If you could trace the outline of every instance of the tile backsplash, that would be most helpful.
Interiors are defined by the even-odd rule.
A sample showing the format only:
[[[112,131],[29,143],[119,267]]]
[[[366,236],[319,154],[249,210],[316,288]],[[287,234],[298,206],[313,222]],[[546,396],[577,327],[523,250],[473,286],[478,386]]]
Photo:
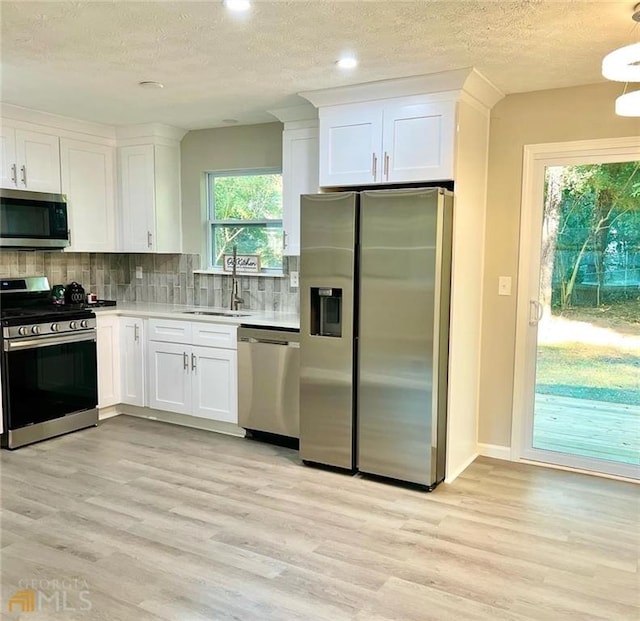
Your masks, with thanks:
[[[94,292],[102,299],[114,299],[118,301],[169,303],[198,306],[225,307],[229,305],[231,292],[231,276],[219,274],[193,274],[200,264],[200,255],[180,254],[118,254],[4,251],[0,252],[0,277],[12,277],[42,275],[48,276],[50,284],[67,284],[73,281],[81,283],[87,292]],[[299,312],[299,291],[290,287],[288,277],[280,278],[265,276],[239,276],[240,297],[244,299],[243,308],[254,310],[272,310],[290,312]],[[284,257],[284,274],[299,270],[299,257]],[[142,279],[136,279],[136,267],[142,267]]]

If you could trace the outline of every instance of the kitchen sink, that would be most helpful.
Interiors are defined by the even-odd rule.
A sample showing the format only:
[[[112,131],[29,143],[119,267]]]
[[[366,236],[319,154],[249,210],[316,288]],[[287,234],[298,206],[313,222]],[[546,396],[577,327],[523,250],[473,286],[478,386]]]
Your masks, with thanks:
[[[242,317],[251,316],[247,313],[238,312],[234,311],[208,311],[192,310],[190,311],[175,311],[184,314],[200,315],[211,316],[234,317]]]

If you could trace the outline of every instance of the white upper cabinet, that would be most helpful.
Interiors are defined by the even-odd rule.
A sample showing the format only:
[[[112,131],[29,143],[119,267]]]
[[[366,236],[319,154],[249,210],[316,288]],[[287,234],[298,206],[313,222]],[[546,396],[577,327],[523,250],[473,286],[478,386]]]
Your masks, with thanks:
[[[18,179],[19,187],[33,191],[60,193],[61,188],[60,167],[59,138],[53,135],[30,131],[16,130],[16,155],[18,166]]]
[[[383,126],[382,181],[393,183],[429,180],[445,180],[453,178],[455,123],[455,103],[450,101],[426,103],[406,101],[383,106]]]
[[[300,196],[304,194],[317,193],[319,188],[319,151],[318,128],[314,127],[291,129],[286,129],[286,124],[283,134],[283,162],[282,166],[283,182],[283,245],[284,255],[291,255],[296,256],[300,254]]]
[[[453,178],[453,161],[455,138],[455,101],[430,101],[429,96],[411,96],[386,100],[329,106],[320,109],[320,185],[326,187],[388,183],[444,180]]]
[[[2,132],[2,187],[53,193],[60,193],[61,189],[59,140],[58,136],[37,131],[18,129],[3,123]]]
[[[120,204],[122,217],[122,250],[129,252],[153,252],[154,248],[155,224],[155,189],[154,144],[118,148],[119,164]]]
[[[382,111],[380,104],[375,103],[349,104],[319,109],[320,129],[320,186],[344,186],[379,182],[381,177]]]
[[[180,158],[180,147],[161,144],[122,146],[118,150],[121,218],[122,222],[122,250],[126,252],[146,252],[177,253],[181,251]]]
[[[5,188],[17,188],[17,167],[15,137],[15,131],[12,127],[8,127],[3,123],[0,129],[0,187]]]
[[[115,149],[109,146],[62,138],[60,142],[62,182],[62,191],[67,195],[71,244],[67,250],[77,252],[112,252],[117,250],[116,229],[115,180]]]

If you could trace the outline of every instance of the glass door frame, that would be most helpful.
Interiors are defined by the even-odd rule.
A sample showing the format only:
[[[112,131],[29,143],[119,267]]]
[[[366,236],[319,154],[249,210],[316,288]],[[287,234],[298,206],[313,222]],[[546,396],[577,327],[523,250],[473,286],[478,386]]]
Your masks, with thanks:
[[[537,354],[537,321],[531,315],[534,301],[539,301],[541,248],[542,234],[545,173],[547,167],[634,161],[640,161],[640,137],[605,139],[529,145],[524,146],[517,301],[511,447],[511,459],[516,460],[532,461],[633,479],[640,479],[640,468],[632,465],[533,448],[533,424],[535,405],[535,385]]]

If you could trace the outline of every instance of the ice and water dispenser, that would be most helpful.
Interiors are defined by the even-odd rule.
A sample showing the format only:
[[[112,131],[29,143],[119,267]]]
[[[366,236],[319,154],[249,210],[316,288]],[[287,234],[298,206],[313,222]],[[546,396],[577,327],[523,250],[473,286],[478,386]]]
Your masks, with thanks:
[[[331,337],[336,337],[340,338],[342,335],[342,288],[315,287],[311,287],[310,292],[311,297],[310,304],[310,321],[311,319],[310,332],[311,335]]]

